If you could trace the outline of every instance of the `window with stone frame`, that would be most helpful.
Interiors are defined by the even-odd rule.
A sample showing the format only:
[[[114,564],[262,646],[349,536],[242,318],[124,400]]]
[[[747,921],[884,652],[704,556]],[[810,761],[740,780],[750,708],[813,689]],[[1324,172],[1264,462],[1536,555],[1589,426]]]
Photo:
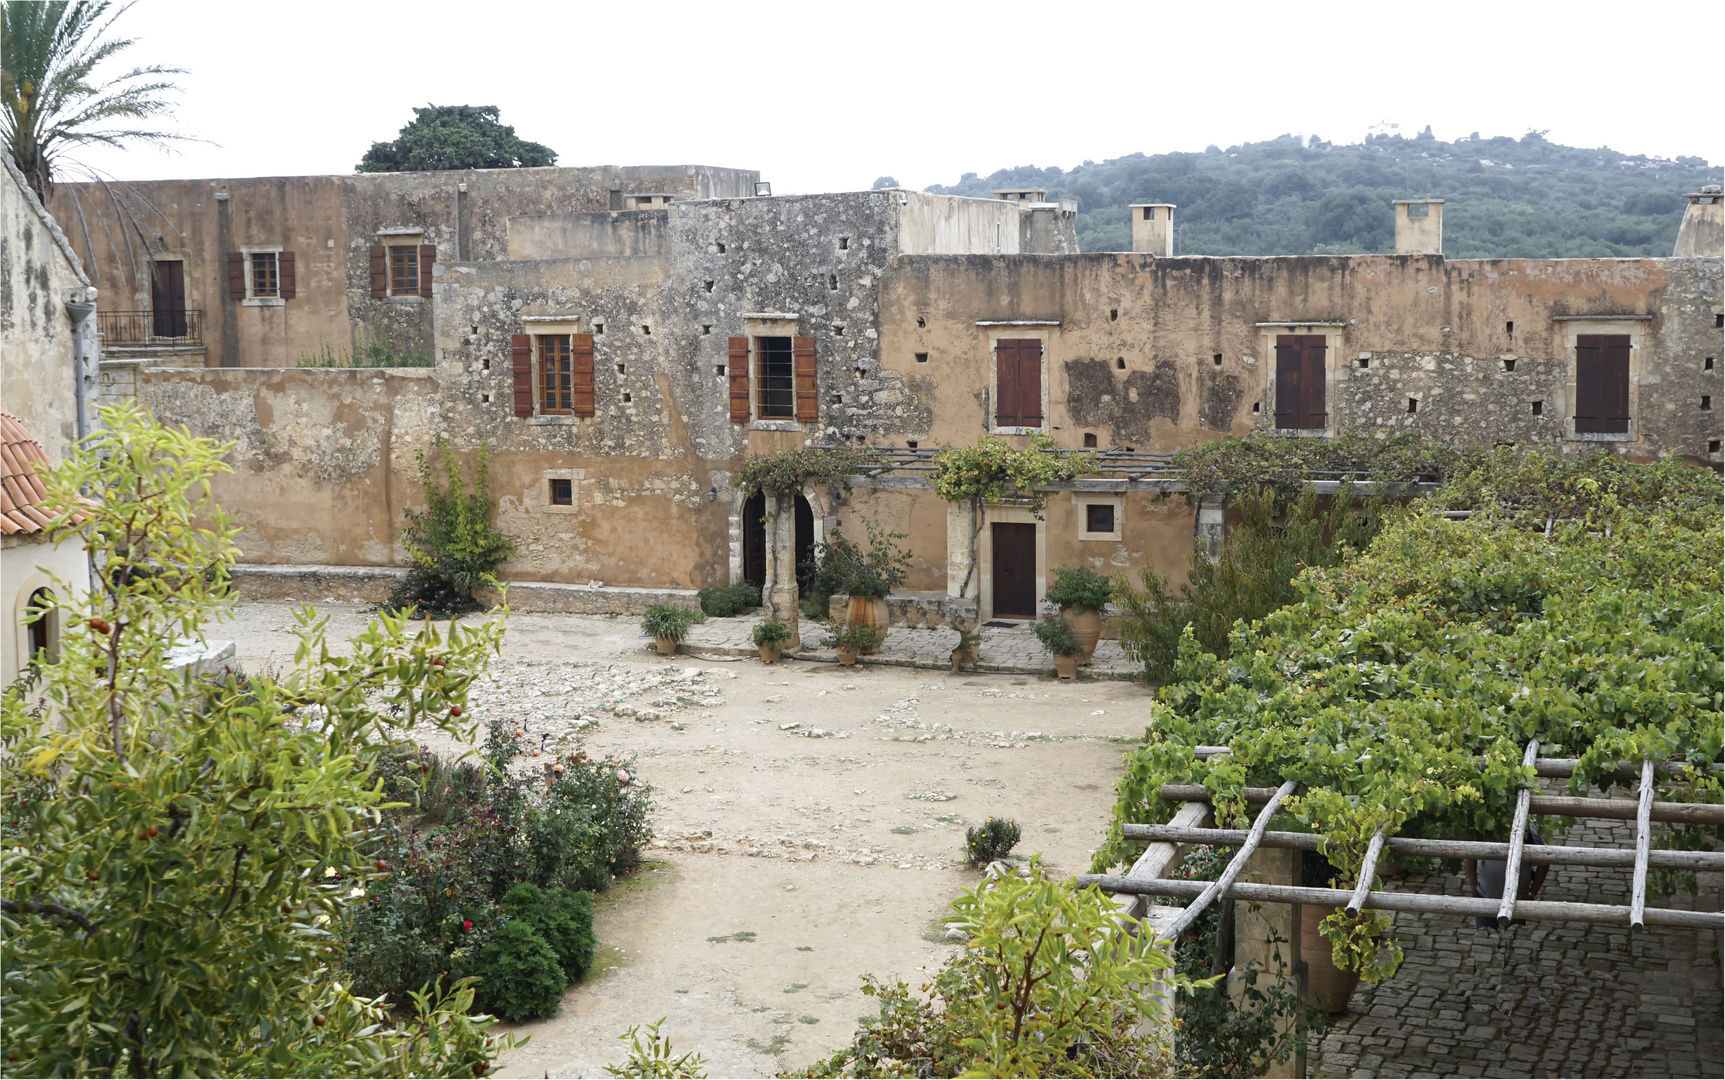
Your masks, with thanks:
[[[281,292],[278,259],[277,252],[254,252],[249,255],[251,276],[250,285],[250,296],[256,298],[279,297]]]
[[[542,415],[572,415],[574,411],[573,358],[570,335],[538,335],[537,340],[537,370],[539,390],[539,410]]]
[[[419,295],[420,290],[419,252],[417,246],[407,245],[390,246],[388,252],[389,282],[391,295],[400,296]]]
[[[755,340],[755,416],[760,419],[793,419],[796,414],[796,381],[792,337],[760,337]]]

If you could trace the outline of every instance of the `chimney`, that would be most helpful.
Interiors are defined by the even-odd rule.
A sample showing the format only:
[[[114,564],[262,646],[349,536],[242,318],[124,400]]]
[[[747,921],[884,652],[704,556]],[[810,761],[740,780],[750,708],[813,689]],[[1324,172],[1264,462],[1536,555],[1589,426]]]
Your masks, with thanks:
[[[1688,202],[1674,248],[1674,257],[1719,257],[1725,253],[1725,210],[1722,206],[1722,185],[1704,185],[1698,192],[1685,194]]]
[[[1132,250],[1137,253],[1147,253],[1162,257],[1171,257],[1174,253],[1174,231],[1173,214],[1176,204],[1130,204],[1129,211],[1132,216]]]
[[[1444,200],[1439,199],[1395,200],[1395,253],[1399,255],[1422,254],[1442,254],[1442,217]]]

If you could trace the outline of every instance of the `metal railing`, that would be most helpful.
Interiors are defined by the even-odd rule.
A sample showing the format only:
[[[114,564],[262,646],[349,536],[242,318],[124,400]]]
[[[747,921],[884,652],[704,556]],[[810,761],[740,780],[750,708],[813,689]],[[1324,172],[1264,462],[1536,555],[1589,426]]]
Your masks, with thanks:
[[[202,310],[145,310],[141,311],[97,311],[96,316],[102,343],[106,346],[202,345],[203,314]]]

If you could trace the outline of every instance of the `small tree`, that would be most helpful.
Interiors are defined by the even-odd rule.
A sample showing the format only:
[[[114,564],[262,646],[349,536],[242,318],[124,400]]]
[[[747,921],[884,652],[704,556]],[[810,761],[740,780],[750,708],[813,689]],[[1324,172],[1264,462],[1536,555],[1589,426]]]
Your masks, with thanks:
[[[61,583],[55,594],[69,631],[34,687],[13,686],[0,701],[0,774],[10,795],[4,825],[3,1011],[9,1074],[48,1076],[478,1076],[510,1041],[487,1036],[488,1017],[470,1017],[471,984],[436,985],[405,1003],[411,1020],[397,1027],[385,1002],[356,998],[331,976],[336,951],[326,926],[343,915],[353,886],[390,869],[361,854],[364,831],[383,798],[373,769],[416,723],[427,722],[461,737],[462,702],[477,669],[502,636],[495,626],[412,633],[403,620],[382,617],[352,641],[351,655],[332,655],[309,608],[300,613],[295,669],[279,679],[207,681],[167,668],[164,654],[181,637],[197,638],[226,587],[237,529],[209,496],[209,476],[226,471],[225,446],[160,426],[130,404],[101,409],[102,430],[49,476],[50,504],[82,513],[57,517],[51,535],[81,532],[99,570],[93,592]]]
[[[518,138],[512,126],[501,125],[498,106],[431,106],[414,109],[415,119],[403,127],[395,141],[373,143],[355,170],[359,172],[385,172],[538,167],[555,165],[558,155],[546,146]]]
[[[471,490],[466,487],[457,457],[449,444],[439,441],[434,451],[445,471],[445,485],[440,487],[431,456],[421,453],[418,458],[426,499],[425,509],[404,508],[407,523],[400,536],[420,574],[410,576],[385,605],[391,608],[415,607],[435,616],[478,608],[471,595],[479,585],[492,581],[495,570],[514,552],[515,544],[493,521],[488,479],[488,448],[482,442],[476,454],[475,481]]]

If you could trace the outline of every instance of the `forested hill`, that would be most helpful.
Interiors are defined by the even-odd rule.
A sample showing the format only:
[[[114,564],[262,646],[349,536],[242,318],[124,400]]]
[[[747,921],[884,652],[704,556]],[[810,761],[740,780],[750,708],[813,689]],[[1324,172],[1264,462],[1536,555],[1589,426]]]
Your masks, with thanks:
[[[929,192],[986,197],[994,187],[1047,187],[1051,197],[1078,201],[1077,234],[1084,251],[1131,250],[1128,203],[1176,203],[1176,254],[1254,255],[1339,254],[1394,251],[1392,199],[1433,197],[1444,199],[1444,250],[1450,258],[1670,256],[1685,204],[1681,194],[1721,180],[1721,171],[1697,157],[1666,159],[1563,146],[1532,133],[1520,139],[1471,136],[1454,142],[1437,141],[1428,130],[1415,137],[1375,136],[1360,144],[1340,145],[1292,136],[1199,153],[1138,154],[1071,169],[1022,167],[1001,170],[985,178],[967,172],[956,185],[928,187]]]

